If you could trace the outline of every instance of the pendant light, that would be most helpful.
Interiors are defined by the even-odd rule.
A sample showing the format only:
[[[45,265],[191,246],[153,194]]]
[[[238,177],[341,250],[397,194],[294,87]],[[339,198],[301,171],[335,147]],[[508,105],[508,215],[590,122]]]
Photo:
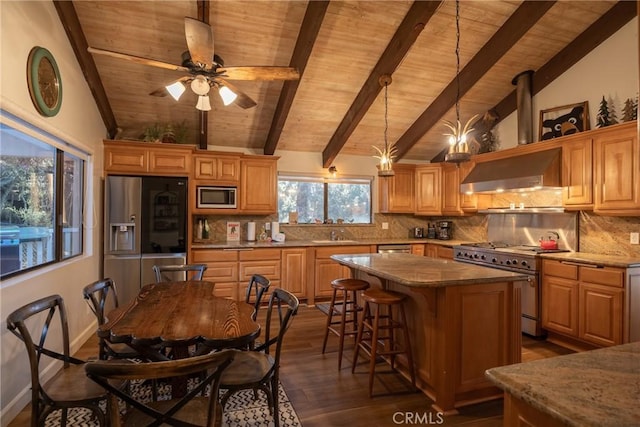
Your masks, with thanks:
[[[471,157],[467,142],[467,135],[474,130],[471,126],[473,122],[479,115],[472,116],[463,127],[460,121],[460,110],[459,106],[460,94],[460,83],[459,79],[460,65],[459,43],[460,39],[459,12],[459,0],[456,0],[456,48],[455,52],[456,56],[456,99],[455,103],[456,119],[456,123],[444,120],[443,122],[452,132],[444,135],[449,137],[449,150],[445,157],[445,162],[455,163],[457,165],[463,162],[469,161]]]
[[[388,140],[388,86],[392,81],[391,76],[386,74],[379,77],[379,84],[384,87],[384,108],[385,106],[384,115],[384,146],[382,150],[374,146],[373,147],[380,155],[372,157],[379,159],[378,170],[378,176],[385,177],[393,176],[395,174],[392,168],[392,163],[396,149],[396,148],[393,144],[389,145]]]

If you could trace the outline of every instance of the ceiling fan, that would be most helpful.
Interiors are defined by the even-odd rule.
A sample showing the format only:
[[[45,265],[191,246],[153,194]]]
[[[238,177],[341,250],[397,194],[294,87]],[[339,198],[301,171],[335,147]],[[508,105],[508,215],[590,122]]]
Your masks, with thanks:
[[[193,18],[185,17],[185,33],[188,51],[182,53],[182,64],[178,65],[136,56],[90,47],[89,52],[131,61],[141,64],[172,70],[185,72],[189,74],[178,79],[161,88],[155,90],[149,95],[158,96],[165,96],[169,94],[177,101],[189,85],[194,93],[198,95],[197,109],[203,111],[212,110],[208,94],[211,88],[217,89],[225,106],[234,103],[245,109],[251,108],[257,105],[255,101],[227,80],[295,80],[299,78],[299,73],[297,69],[289,67],[267,66],[247,66],[225,67],[222,58],[214,53],[213,31],[210,25]]]

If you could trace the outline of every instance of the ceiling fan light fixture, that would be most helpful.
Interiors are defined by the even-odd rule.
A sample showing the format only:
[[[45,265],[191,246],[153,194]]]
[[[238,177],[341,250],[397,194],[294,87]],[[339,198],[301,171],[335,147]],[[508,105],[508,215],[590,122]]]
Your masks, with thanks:
[[[179,100],[181,96],[185,91],[186,89],[183,83],[179,81],[177,81],[165,87],[168,93],[177,101]]]
[[[208,96],[206,95],[202,95],[198,97],[198,101],[195,108],[201,111],[210,111],[211,109],[210,100]]]
[[[220,86],[219,91],[218,91],[224,105],[227,106],[234,102],[236,99],[238,95],[226,86]]]
[[[202,97],[208,94],[210,90],[210,86],[208,81],[206,77],[201,75],[197,75],[191,83],[191,88],[194,93]]]

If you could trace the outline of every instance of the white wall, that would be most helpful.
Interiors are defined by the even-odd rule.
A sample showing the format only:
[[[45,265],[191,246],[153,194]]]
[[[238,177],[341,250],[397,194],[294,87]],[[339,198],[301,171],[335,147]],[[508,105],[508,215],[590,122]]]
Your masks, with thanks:
[[[30,400],[30,375],[24,345],[6,329],[6,316],[15,309],[29,302],[47,295],[58,294],[64,298],[68,313],[73,352],[95,331],[94,317],[87,309],[81,293],[82,287],[100,278],[101,185],[102,165],[102,141],[106,131],[94,101],[51,1],[17,2],[0,1],[0,37],[1,41],[0,104],[1,108],[92,154],[88,163],[87,215],[85,229],[85,255],[59,264],[0,282],[0,409],[0,424],[5,427]],[[62,106],[58,115],[51,118],[44,118],[37,113],[30,99],[26,79],[27,58],[30,51],[36,44],[51,51],[59,67],[63,84]],[[59,336],[51,336],[55,340],[60,341]]]
[[[533,97],[533,129],[534,139],[538,140],[539,112],[551,108],[588,101],[591,130],[595,129],[601,100],[603,95],[608,103],[612,99],[619,121],[622,116],[622,110],[625,99],[638,97],[638,18],[636,17],[558,78]],[[500,149],[517,146],[517,115],[515,111],[496,126],[493,132],[500,143]]]

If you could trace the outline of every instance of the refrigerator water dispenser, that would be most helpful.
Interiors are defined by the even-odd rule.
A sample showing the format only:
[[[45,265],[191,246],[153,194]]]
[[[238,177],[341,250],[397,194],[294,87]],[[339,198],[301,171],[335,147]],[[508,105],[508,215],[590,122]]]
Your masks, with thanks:
[[[135,223],[112,223],[110,226],[110,252],[131,252],[135,251]]]

